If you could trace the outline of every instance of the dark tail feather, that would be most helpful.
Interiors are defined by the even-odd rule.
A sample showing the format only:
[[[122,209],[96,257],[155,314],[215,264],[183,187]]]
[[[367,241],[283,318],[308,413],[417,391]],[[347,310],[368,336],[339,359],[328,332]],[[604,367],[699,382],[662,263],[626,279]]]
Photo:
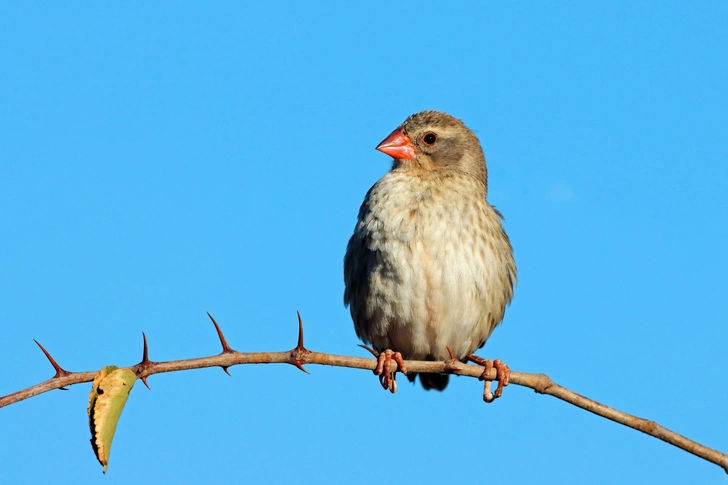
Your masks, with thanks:
[[[414,382],[416,376],[419,375],[420,381],[422,385],[425,390],[430,390],[434,389],[438,391],[442,391],[446,388],[449,381],[449,374],[424,374],[408,373],[407,377],[410,382]]]

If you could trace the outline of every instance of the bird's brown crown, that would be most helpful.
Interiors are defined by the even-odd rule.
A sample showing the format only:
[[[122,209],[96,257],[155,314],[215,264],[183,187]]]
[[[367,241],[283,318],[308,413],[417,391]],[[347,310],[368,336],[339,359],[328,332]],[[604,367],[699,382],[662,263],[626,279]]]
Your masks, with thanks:
[[[426,126],[437,127],[442,127],[461,128],[470,131],[462,121],[446,113],[435,110],[426,110],[410,115],[402,124],[402,128],[406,131],[409,129],[418,129]]]

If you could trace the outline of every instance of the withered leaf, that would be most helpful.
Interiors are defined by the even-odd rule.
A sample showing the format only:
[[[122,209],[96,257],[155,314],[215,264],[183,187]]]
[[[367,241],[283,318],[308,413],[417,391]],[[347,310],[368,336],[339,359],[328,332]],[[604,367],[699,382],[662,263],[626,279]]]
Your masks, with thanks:
[[[115,366],[105,366],[94,378],[90,395],[88,412],[89,416],[89,425],[92,437],[90,441],[97,458],[104,468],[104,474],[107,469],[111,445],[119,419],[136,379],[135,373],[127,369],[120,369]]]

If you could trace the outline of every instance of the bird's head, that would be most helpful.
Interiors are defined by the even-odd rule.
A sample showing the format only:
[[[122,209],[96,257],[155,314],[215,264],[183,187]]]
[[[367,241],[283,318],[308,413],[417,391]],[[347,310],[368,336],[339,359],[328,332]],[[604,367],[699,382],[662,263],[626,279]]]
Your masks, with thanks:
[[[469,174],[487,184],[487,173],[483,151],[475,134],[461,121],[443,112],[428,110],[411,115],[396,129],[375,148],[394,158],[394,167],[445,175],[450,172],[457,172]]]

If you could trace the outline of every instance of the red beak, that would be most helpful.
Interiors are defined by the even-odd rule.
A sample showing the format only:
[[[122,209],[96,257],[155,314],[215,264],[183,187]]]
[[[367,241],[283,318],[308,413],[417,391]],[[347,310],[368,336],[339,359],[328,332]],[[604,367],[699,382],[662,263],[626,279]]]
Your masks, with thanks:
[[[403,132],[400,128],[397,128],[375,148],[376,149],[396,159],[403,159],[414,160],[416,154],[415,149],[410,140]]]

